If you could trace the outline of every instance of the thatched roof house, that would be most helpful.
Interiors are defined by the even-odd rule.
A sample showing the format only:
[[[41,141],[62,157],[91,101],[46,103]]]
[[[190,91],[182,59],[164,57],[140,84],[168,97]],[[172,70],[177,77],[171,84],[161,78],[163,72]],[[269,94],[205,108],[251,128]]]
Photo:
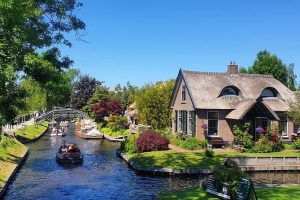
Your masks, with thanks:
[[[171,101],[171,107],[173,110],[173,132],[181,131],[193,134],[202,139],[204,130],[200,127],[204,124],[208,124],[208,136],[218,136],[229,142],[233,141],[232,129],[232,125],[237,123],[249,121],[252,126],[252,131],[255,139],[255,127],[261,127],[266,128],[272,125],[279,125],[284,137],[289,138],[289,133],[293,133],[293,124],[287,120],[285,113],[288,110],[290,102],[295,100],[295,94],[271,75],[243,74],[239,73],[237,65],[231,63],[228,67],[227,73],[204,72],[180,70],[176,82]]]

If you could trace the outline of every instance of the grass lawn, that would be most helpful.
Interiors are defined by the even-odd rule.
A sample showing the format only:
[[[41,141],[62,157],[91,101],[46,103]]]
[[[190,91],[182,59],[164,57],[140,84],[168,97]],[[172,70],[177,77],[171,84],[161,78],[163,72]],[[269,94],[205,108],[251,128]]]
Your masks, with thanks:
[[[284,186],[280,187],[262,188],[257,188],[255,189],[257,194],[258,199],[263,200],[293,200],[300,199],[300,185],[298,186]],[[208,195],[200,188],[193,188],[189,189],[178,191],[163,193],[162,193],[158,195],[160,200],[166,200],[168,199],[173,200],[171,199],[191,200],[198,199],[217,200],[217,198],[214,198]]]
[[[14,131],[15,134],[25,138],[28,139],[33,139],[37,137],[46,130],[48,126],[48,122],[46,121],[41,124],[39,125],[34,125],[28,126],[24,129],[22,130],[18,130]]]
[[[176,169],[194,168],[211,169],[220,166],[224,161],[226,157],[261,157],[268,156],[281,157],[279,156],[295,157],[300,156],[300,152],[288,151],[277,152],[271,153],[248,153],[230,152],[226,151],[226,152],[215,151],[213,157],[206,157],[204,152],[189,152],[179,153],[172,150],[167,151],[158,151],[146,152],[138,154],[134,154],[128,155],[135,163],[143,167],[173,168]]]
[[[27,150],[27,147],[22,144],[16,140],[15,139],[15,143],[11,146],[6,148],[4,148],[0,146],[0,190],[4,185],[7,180],[17,165],[17,164],[21,157],[22,158]]]

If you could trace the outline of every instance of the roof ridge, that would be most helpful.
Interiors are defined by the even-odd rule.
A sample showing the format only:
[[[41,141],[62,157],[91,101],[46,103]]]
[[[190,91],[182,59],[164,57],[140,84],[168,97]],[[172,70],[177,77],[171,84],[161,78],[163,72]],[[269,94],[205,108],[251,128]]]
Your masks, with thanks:
[[[241,76],[248,77],[259,77],[270,78],[274,78],[274,76],[273,75],[257,74],[247,74],[243,73],[235,74],[230,74],[226,72],[204,72],[200,71],[186,70],[182,70],[182,72],[187,73],[197,74],[204,75],[223,75],[237,77]]]

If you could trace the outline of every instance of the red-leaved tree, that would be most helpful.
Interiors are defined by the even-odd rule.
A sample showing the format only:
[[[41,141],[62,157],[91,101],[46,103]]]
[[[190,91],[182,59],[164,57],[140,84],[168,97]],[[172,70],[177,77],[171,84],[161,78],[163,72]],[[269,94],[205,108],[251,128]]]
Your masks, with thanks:
[[[103,119],[105,117],[117,115],[122,115],[123,109],[122,103],[118,100],[111,99],[113,100],[104,101],[100,101],[92,106],[93,110],[93,111],[99,119]]]

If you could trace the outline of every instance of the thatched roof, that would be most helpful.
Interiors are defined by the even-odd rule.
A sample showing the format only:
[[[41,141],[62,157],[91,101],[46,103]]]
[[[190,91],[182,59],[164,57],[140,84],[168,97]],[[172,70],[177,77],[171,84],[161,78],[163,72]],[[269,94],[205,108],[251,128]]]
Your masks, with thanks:
[[[264,89],[271,88],[278,92],[278,97],[263,99],[265,105],[266,105],[274,111],[284,111],[288,110],[288,105],[290,101],[294,101],[294,93],[287,88],[287,87],[277,80],[271,75],[241,74],[217,73],[180,70],[179,74],[176,81],[177,85],[174,90],[171,105],[174,104],[175,97],[178,91],[178,85],[181,80],[184,82],[191,97],[194,108],[199,109],[239,109],[240,111],[235,112],[243,112],[243,110],[247,110],[252,102],[256,102]],[[239,91],[239,96],[221,96],[222,91],[226,86],[236,87]]]

